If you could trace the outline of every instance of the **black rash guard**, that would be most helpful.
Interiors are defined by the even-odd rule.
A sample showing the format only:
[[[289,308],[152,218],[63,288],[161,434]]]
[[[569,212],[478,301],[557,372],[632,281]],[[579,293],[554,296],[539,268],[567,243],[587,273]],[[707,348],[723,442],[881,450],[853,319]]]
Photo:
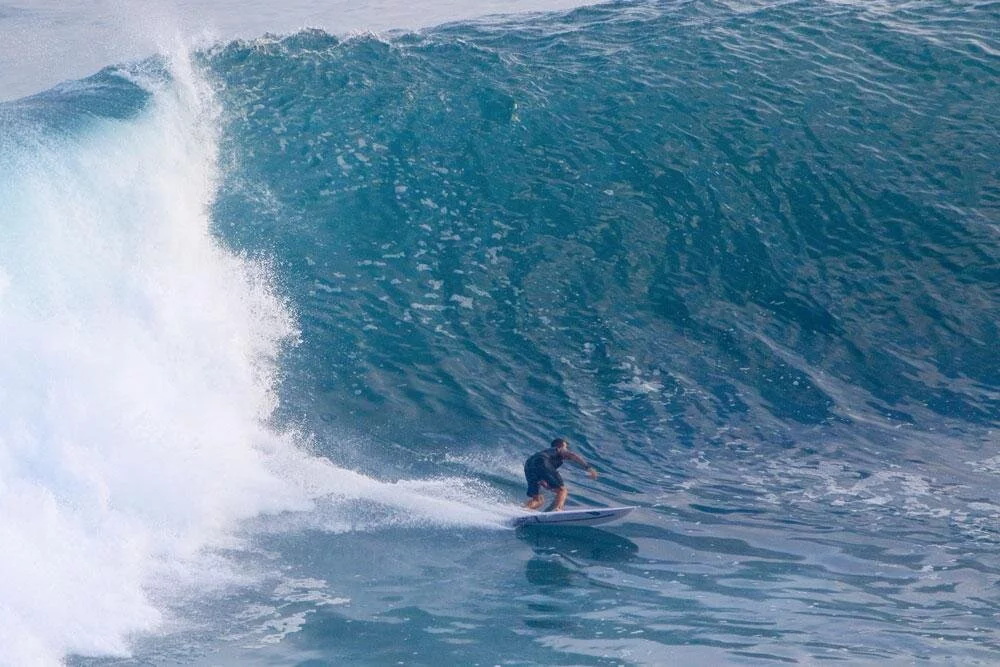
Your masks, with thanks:
[[[556,489],[564,487],[564,482],[557,469],[561,466],[564,460],[558,448],[552,447],[534,454],[525,461],[524,470],[528,486],[527,493],[528,497],[536,497],[540,492],[541,482],[544,481],[549,489]]]

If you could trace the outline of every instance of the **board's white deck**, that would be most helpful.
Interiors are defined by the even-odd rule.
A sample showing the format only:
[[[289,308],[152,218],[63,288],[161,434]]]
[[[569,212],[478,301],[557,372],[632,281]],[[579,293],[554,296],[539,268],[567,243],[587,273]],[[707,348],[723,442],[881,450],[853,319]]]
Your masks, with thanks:
[[[534,512],[516,517],[510,521],[511,525],[516,527],[532,525],[567,526],[590,526],[602,524],[622,518],[636,508],[630,507],[594,508],[565,510],[558,512]]]

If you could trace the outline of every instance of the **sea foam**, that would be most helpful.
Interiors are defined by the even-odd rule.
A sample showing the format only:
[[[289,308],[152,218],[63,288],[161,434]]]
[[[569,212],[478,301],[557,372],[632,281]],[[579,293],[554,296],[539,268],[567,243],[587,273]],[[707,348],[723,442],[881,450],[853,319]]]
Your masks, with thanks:
[[[205,551],[232,543],[237,522],[260,513],[308,507],[303,490],[285,481],[276,462],[297,456],[292,439],[267,425],[276,403],[278,354],[297,334],[291,311],[272,287],[266,264],[225,249],[211,234],[209,212],[217,177],[217,109],[210,90],[183,54],[170,63],[170,75],[139,82],[151,96],[135,117],[89,119],[75,132],[22,133],[0,176],[3,240],[0,249],[0,544],[0,664],[55,664],[66,654],[126,654],[129,634],[153,629],[164,620],[152,597],[189,579],[205,585]]]

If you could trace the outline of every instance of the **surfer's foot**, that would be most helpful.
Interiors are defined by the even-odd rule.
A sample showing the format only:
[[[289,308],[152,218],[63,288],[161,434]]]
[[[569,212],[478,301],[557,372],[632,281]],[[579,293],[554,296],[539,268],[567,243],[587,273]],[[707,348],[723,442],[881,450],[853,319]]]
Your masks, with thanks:
[[[540,495],[536,496],[530,497],[524,504],[523,507],[529,510],[538,510],[542,505],[545,499]]]

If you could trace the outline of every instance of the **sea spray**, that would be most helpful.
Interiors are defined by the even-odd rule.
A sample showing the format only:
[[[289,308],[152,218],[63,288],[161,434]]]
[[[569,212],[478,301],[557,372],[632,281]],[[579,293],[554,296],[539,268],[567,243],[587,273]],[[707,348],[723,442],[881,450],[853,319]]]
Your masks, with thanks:
[[[290,311],[273,290],[266,265],[228,251],[212,236],[207,212],[216,181],[216,107],[209,89],[184,56],[177,56],[165,75],[134,74],[130,78],[151,94],[146,104],[120,119],[87,114],[74,132],[19,132],[0,179],[4,239],[0,247],[0,485],[0,664],[54,664],[66,654],[126,654],[129,634],[154,629],[164,617],[151,600],[152,589],[168,590],[189,577],[204,585],[203,552],[231,543],[235,524],[257,513],[305,507],[303,495],[269,468],[267,453],[293,444],[266,424],[276,402],[277,354],[297,334]]]

